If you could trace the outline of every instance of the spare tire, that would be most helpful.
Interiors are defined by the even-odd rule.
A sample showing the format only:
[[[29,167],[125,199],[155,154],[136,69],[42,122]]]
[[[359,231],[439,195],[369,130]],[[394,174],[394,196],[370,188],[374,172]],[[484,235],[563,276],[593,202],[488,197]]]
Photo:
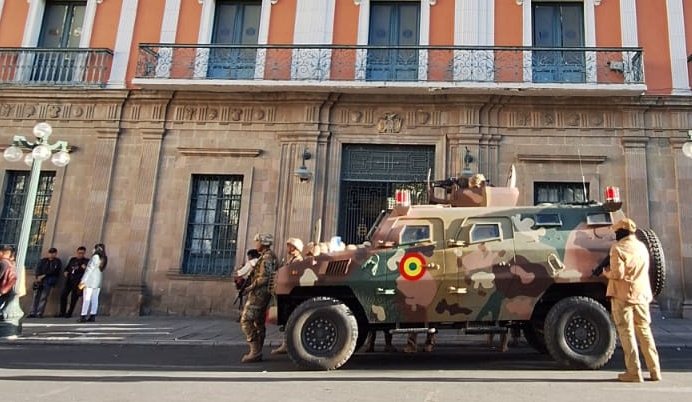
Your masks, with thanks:
[[[666,274],[666,267],[664,253],[660,240],[653,230],[649,229],[637,229],[636,234],[637,238],[645,244],[649,252],[650,258],[650,262],[649,273],[651,288],[654,296],[658,296],[661,293],[665,286]]]

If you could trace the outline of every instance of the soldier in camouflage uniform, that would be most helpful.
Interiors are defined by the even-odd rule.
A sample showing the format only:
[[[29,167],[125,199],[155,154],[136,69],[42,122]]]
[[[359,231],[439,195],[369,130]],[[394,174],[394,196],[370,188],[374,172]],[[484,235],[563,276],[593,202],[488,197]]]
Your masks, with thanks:
[[[240,324],[245,335],[250,348],[248,354],[244,355],[241,362],[245,363],[262,361],[262,349],[265,337],[266,330],[265,325],[267,308],[271,299],[271,295],[269,287],[270,279],[277,267],[277,258],[271,249],[273,242],[273,236],[270,234],[263,233],[255,235],[256,248],[261,254],[255,268],[255,272],[251,284],[246,288],[247,296],[247,300],[241,316]]]

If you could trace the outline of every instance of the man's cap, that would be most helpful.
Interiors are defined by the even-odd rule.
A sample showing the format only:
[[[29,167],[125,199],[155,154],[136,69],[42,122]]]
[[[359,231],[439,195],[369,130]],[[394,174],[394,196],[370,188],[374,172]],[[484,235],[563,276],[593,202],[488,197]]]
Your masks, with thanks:
[[[624,218],[619,221],[612,226],[613,231],[616,231],[622,229],[626,230],[631,233],[635,233],[637,228],[637,227],[634,221],[628,218]]]
[[[260,244],[267,246],[271,246],[273,243],[273,237],[271,234],[265,233],[258,233],[254,238],[255,241],[260,242]]]
[[[287,240],[287,244],[289,245],[293,245],[298,251],[302,253],[303,249],[303,241],[298,238],[290,238]]]

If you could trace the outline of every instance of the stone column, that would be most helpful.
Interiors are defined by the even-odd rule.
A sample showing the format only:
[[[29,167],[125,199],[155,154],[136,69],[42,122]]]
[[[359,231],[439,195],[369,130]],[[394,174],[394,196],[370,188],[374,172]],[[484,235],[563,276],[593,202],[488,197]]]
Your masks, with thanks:
[[[671,139],[672,151],[671,159],[675,166],[675,176],[677,191],[675,191],[677,212],[672,218],[678,222],[663,230],[679,234],[679,247],[675,247],[675,255],[666,255],[666,261],[668,265],[668,272],[670,272],[676,264],[681,264],[679,273],[673,274],[681,283],[681,289],[673,290],[681,292],[680,297],[682,305],[679,316],[692,319],[692,233],[687,229],[692,227],[692,181],[692,160],[683,155],[681,147],[686,142],[686,138],[675,138]],[[668,283],[664,292],[668,297]],[[668,278],[670,284],[672,278]]]
[[[87,248],[91,247],[95,244],[103,241],[103,233],[105,221],[107,213],[116,149],[120,130],[117,128],[101,128],[97,130],[97,140],[92,173],[91,187],[86,202],[83,239]]]
[[[139,177],[134,188],[130,189],[134,196],[128,235],[129,243],[126,256],[124,260],[122,274],[119,281],[112,291],[111,315],[139,315],[146,284],[146,267],[148,259],[150,234],[152,225],[153,208],[155,196],[162,144],[166,129],[161,128],[141,129],[142,144],[138,170]]]
[[[622,140],[624,151],[624,161],[626,170],[625,174],[626,185],[625,194],[620,194],[624,202],[623,207],[627,215],[636,221],[639,226],[644,227],[649,227],[649,199],[648,171],[646,149],[648,141],[648,137],[638,136],[625,136]]]

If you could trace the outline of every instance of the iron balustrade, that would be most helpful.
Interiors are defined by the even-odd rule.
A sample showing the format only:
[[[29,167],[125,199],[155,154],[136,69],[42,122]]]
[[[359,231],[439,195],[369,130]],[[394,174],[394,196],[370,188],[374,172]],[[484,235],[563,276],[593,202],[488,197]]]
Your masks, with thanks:
[[[558,83],[615,84],[644,84],[643,52],[641,48],[588,47],[568,48],[445,46],[359,46],[325,45],[239,45],[217,44],[202,45],[166,44],[140,44],[136,78],[147,79],[185,79],[319,82],[346,81],[449,83],[488,83],[496,85],[519,83]]]
[[[71,86],[80,87],[91,86],[104,87],[108,80],[112,63],[113,52],[108,49],[74,48],[0,48],[0,84],[8,84],[28,86]]]

